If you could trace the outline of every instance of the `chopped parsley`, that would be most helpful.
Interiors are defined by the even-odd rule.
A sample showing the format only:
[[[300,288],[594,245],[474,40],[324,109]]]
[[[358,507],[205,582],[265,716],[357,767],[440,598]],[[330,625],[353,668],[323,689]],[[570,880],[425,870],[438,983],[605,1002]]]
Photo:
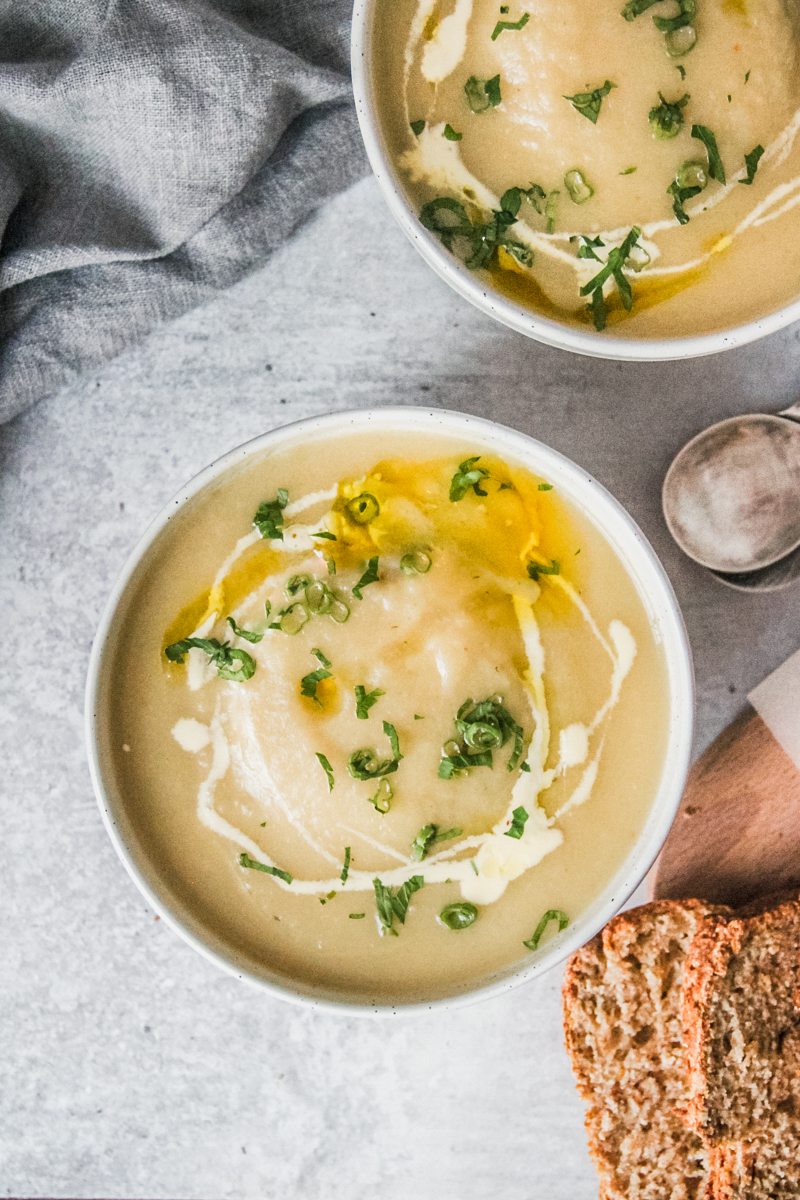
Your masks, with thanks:
[[[351,846],[346,846],[344,853],[344,860],[340,876],[341,883],[346,883],[348,877],[351,858]]]
[[[229,643],[220,641],[214,637],[210,639],[191,637],[168,645],[164,652],[169,661],[182,665],[186,651],[195,648],[205,652],[217,670],[219,677],[228,680],[240,681],[250,679],[256,671],[256,663],[250,654],[241,649],[231,647]]]
[[[349,914],[349,919],[356,920],[364,919],[366,915],[364,912],[355,912]]]
[[[317,694],[318,685],[324,680],[332,677],[331,671],[323,667],[321,667],[307,674],[301,679],[300,690],[302,696],[310,698],[316,703],[321,706],[321,702]]]
[[[363,599],[362,590],[365,587],[379,580],[378,568],[379,560],[379,556],[374,556],[369,559],[366,569],[352,590],[354,596],[361,600]]]
[[[329,792],[333,790],[335,781],[333,769],[327,757],[322,752],[317,752],[315,756],[325,772],[328,784]]]
[[[726,181],[726,174],[718,148],[715,135],[706,125],[694,124],[691,130],[691,136],[701,141],[706,148],[708,159],[708,176],[724,185]]]
[[[436,824],[428,824],[420,829],[411,845],[411,858],[416,861],[422,861],[434,844],[461,836],[463,830],[455,827],[440,833]]]
[[[658,92],[660,103],[649,111],[648,118],[652,134],[656,139],[665,140],[674,138],[680,131],[684,123],[683,109],[691,98],[687,92],[677,101],[668,101],[661,92]]]
[[[541,576],[554,576],[560,574],[560,563],[556,560],[551,560],[550,565],[530,561],[527,565],[527,572],[529,577],[534,581],[538,581]]]
[[[440,913],[438,919],[446,928],[456,931],[467,928],[473,924],[479,915],[479,909],[470,902],[458,902],[447,905]]]
[[[318,531],[311,534],[312,537],[325,540],[336,541],[338,540],[336,535],[329,531]]]
[[[457,502],[463,499],[471,488],[477,496],[483,497],[488,494],[481,484],[483,480],[489,477],[489,471],[485,468],[476,466],[481,456],[473,456],[460,464],[450,483],[449,498],[451,502]]]
[[[603,100],[617,85],[606,79],[603,85],[592,90],[570,96],[566,94],[563,98],[569,101],[578,112],[594,124],[597,122]]]
[[[520,18],[515,22],[507,21],[498,21],[491,35],[491,40],[495,41],[500,34],[506,31],[518,31],[524,28],[530,18],[528,12],[524,12]]]
[[[460,141],[464,135],[460,132],[458,132],[448,123],[446,123],[443,132],[443,137],[450,141]]]
[[[557,922],[558,926],[558,932],[562,932],[569,924],[569,919],[566,913],[561,910],[552,909],[546,911],[543,915],[530,939],[524,940],[523,945],[530,950],[536,950],[547,927],[552,922]]]
[[[464,85],[464,89],[469,106],[472,112],[477,114],[487,111],[490,107],[495,107],[501,103],[500,75],[498,74],[491,78],[484,80],[471,75]]]
[[[763,146],[759,144],[755,148],[745,155],[745,164],[747,171],[747,177],[738,181],[742,184],[751,185],[754,181],[759,164],[761,158],[765,152]]]
[[[254,859],[244,852],[241,852],[239,856],[239,865],[243,868],[257,870],[276,877],[288,884],[292,884],[293,878],[291,874],[281,869],[271,865],[264,864]]]
[[[524,744],[524,731],[507,710],[499,696],[494,696],[478,702],[468,699],[461,705],[454,721],[457,737],[445,744],[438,771],[440,778],[451,779],[468,773],[471,768],[477,766],[493,767],[493,752],[503,747],[513,736],[513,748],[507,764],[507,770],[512,771],[518,767],[522,759]]]
[[[253,523],[263,539],[270,540],[283,540],[284,517],[283,512],[288,502],[288,489],[278,487],[275,499],[269,501],[265,501],[260,504],[253,518]]]
[[[426,122],[423,118],[410,122],[410,127],[415,136],[419,136],[425,128]]]
[[[235,635],[251,643],[256,644],[260,642],[264,636],[263,632],[259,632],[247,630],[239,626],[233,617],[229,616],[227,622]]]
[[[379,759],[374,749],[367,748],[354,751],[348,759],[348,770],[352,777],[359,780],[369,780],[379,778],[395,772],[403,756],[400,750],[399,739],[396,728],[387,721],[383,721],[383,729],[390,742],[392,757],[388,759]]]
[[[618,173],[622,176],[627,176],[631,175],[636,172],[638,168],[635,166],[631,166]]]
[[[606,326],[607,318],[607,307],[604,294],[604,284],[609,278],[613,278],[617,286],[622,304],[626,311],[630,311],[633,302],[632,291],[625,273],[627,261],[641,234],[639,227],[633,226],[620,246],[611,250],[604,265],[598,273],[580,289],[580,295],[591,296],[590,308],[596,329],[601,332]]]
[[[382,933],[397,936],[397,931],[394,927],[395,918],[401,925],[405,923],[411,897],[416,892],[424,885],[424,877],[417,875],[413,875],[395,891],[391,887],[385,886],[379,878],[374,878],[373,883],[377,911]]]
[[[385,693],[382,689],[375,689],[371,692],[367,692],[362,684],[355,686],[354,690],[356,701],[356,715],[358,719],[367,720],[369,711]]]
[[[505,833],[506,836],[519,840],[523,836],[525,825],[529,818],[529,814],[524,807],[520,806],[513,810],[511,826]]]

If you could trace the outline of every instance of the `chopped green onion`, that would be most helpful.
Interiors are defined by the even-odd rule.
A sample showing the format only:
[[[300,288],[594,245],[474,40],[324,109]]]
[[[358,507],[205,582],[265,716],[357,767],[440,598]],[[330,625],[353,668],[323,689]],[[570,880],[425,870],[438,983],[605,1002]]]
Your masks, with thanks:
[[[265,501],[260,504],[253,518],[253,523],[262,538],[269,540],[283,540],[283,531],[284,521],[283,512],[288,502],[288,491],[284,488],[278,488],[275,499],[271,501]]]
[[[366,569],[352,590],[354,596],[361,600],[363,599],[362,592],[363,588],[379,580],[378,568],[379,560],[379,556],[374,556],[369,559],[368,564]]]
[[[400,750],[399,740],[395,726],[384,720],[383,725],[384,732],[389,739],[392,752],[392,758],[383,760],[379,759],[374,749],[366,748],[353,752],[348,759],[348,769],[352,777],[361,780],[368,780],[378,778],[395,772],[403,756]]]
[[[689,216],[684,207],[686,201],[698,195],[707,187],[708,179],[705,165],[697,160],[689,160],[680,165],[674,181],[666,191],[673,196],[673,211],[680,224],[686,224],[689,220]]]
[[[355,912],[349,914],[349,919],[356,920],[364,919],[366,915],[364,912]]]
[[[659,98],[661,103],[650,110],[648,118],[652,134],[656,139],[663,140],[673,139],[678,134],[684,123],[683,109],[690,98],[688,93],[678,100],[670,102],[659,92]]]
[[[345,509],[349,517],[355,524],[362,525],[368,524],[380,514],[380,506],[375,496],[365,492],[347,502]]]
[[[660,1],[658,0],[628,0],[622,10],[622,15],[627,21],[631,21]]]
[[[369,711],[385,693],[382,689],[377,689],[367,692],[363,685],[359,684],[354,687],[354,691],[356,700],[356,715],[358,719],[364,720],[368,718]]]
[[[631,166],[627,168],[618,173],[622,176],[627,176],[631,175],[637,171],[637,166]]]
[[[593,123],[597,122],[603,100],[617,85],[607,79],[603,85],[592,90],[570,96],[566,94],[563,98],[569,101],[578,112]]]
[[[500,75],[498,74],[490,79],[484,80],[471,75],[464,85],[464,89],[470,109],[475,114],[481,113],[501,103]]]
[[[279,626],[282,632],[293,636],[297,634],[309,620],[309,613],[304,604],[297,602],[285,610],[280,619]]]
[[[520,18],[515,22],[505,21],[498,21],[491,35],[491,40],[495,41],[503,31],[518,31],[524,28],[529,19],[529,12],[524,12]]]
[[[426,122],[423,118],[410,122],[410,127],[414,135],[418,137],[425,128]]]
[[[326,774],[328,784],[329,792],[333,790],[334,786],[334,772],[329,760],[324,754],[317,752],[315,755]]]
[[[405,575],[424,574],[430,570],[432,564],[431,555],[422,550],[416,550],[402,556],[400,562],[400,569]]]
[[[759,144],[755,148],[745,155],[745,163],[747,171],[747,177],[738,181],[743,184],[751,185],[754,181],[760,160],[765,152],[763,146]]]
[[[376,791],[373,795],[369,797],[369,801],[379,813],[384,814],[389,811],[393,797],[393,790],[388,780],[384,778],[380,782]]]
[[[464,135],[460,132],[458,132],[448,123],[446,123],[443,132],[443,136],[446,140],[453,141],[460,141]]]
[[[439,914],[439,921],[449,929],[456,931],[464,929],[472,925],[476,920],[479,914],[478,909],[475,905],[469,902],[456,902],[446,906]]]
[[[725,169],[719,152],[715,135],[706,125],[694,124],[691,130],[691,136],[701,141],[706,148],[708,157],[708,175],[713,179],[724,185],[726,181]]]
[[[329,612],[334,601],[334,594],[325,582],[321,580],[314,580],[305,588],[305,602],[310,612],[315,615],[321,615]]]
[[[252,858],[244,852],[241,852],[238,860],[241,867],[260,871],[278,878],[288,884],[292,884],[293,878],[291,874],[274,866],[264,864]]]
[[[558,932],[562,932],[569,924],[569,919],[566,913],[561,910],[550,909],[546,911],[543,915],[530,939],[524,940],[523,945],[530,950],[535,951],[538,947],[541,939],[548,925],[552,922],[557,922],[558,926]]]
[[[459,828],[453,828],[440,833],[436,824],[428,824],[420,829],[411,845],[411,857],[416,861],[422,861],[426,856],[429,850],[435,843],[452,839],[461,836],[463,830]]]
[[[449,491],[449,498],[451,502],[457,502],[464,498],[471,488],[477,495],[482,497],[488,494],[481,486],[481,482],[489,476],[489,471],[482,467],[475,467],[481,456],[474,456],[460,463],[457,471],[452,478]]]
[[[311,534],[311,536],[315,538],[333,541],[337,541],[338,539],[336,535],[329,531],[318,531]]]
[[[323,651],[318,648],[312,648],[311,654],[325,667],[330,668],[332,664]]]
[[[373,879],[376,905],[382,933],[397,936],[397,930],[393,928],[395,918],[401,924],[405,923],[411,897],[414,893],[424,886],[424,877],[415,874],[409,878],[395,893],[392,888],[385,886],[379,878]]]
[[[252,656],[242,649],[233,648],[226,642],[222,643],[217,639],[196,638],[192,637],[168,645],[164,652],[169,661],[182,664],[187,651],[194,648],[199,649],[206,653],[217,670],[219,677],[228,680],[240,681],[250,679],[256,671],[256,663]]]
[[[553,485],[549,483],[545,482],[539,482],[537,489],[538,491],[543,492],[553,490]]]
[[[697,39],[696,29],[693,25],[688,24],[667,32],[665,41],[668,54],[673,58],[681,57],[690,52],[695,46]]]
[[[289,598],[293,598],[306,589],[312,582],[312,578],[309,574],[292,575],[288,580],[285,586],[285,592]]]
[[[342,883],[346,882],[348,877],[351,858],[351,846],[346,846],[344,853],[344,860],[342,869],[340,875],[340,879]]]
[[[251,643],[256,644],[263,640],[264,634],[259,632],[247,630],[239,626],[233,617],[229,616],[227,622],[235,635]]]
[[[564,184],[571,199],[576,205],[581,205],[587,202],[594,194],[594,189],[588,182],[582,172],[578,169],[572,169],[564,175]]]
[[[517,768],[522,758],[524,743],[524,732],[505,707],[500,696],[493,696],[477,703],[470,699],[464,702],[459,709],[454,722],[458,738],[445,743],[438,770],[439,778],[449,779],[468,773],[471,768],[477,766],[493,767],[493,752],[504,746],[513,735],[514,746],[506,768],[511,771]]]
[[[529,818],[529,814],[524,807],[520,806],[513,810],[511,827],[505,833],[506,836],[519,840],[523,836],[525,825]]]
[[[332,603],[330,608],[328,614],[336,623],[343,624],[350,618],[350,609],[346,602],[341,599],[341,597],[336,597]]]
[[[595,326],[600,332],[606,325],[607,311],[603,289],[606,281],[611,277],[615,280],[623,307],[629,312],[633,303],[632,291],[624,271],[630,255],[641,234],[640,227],[633,226],[620,246],[611,250],[604,266],[589,282],[581,287],[580,295],[591,296],[590,307]]]

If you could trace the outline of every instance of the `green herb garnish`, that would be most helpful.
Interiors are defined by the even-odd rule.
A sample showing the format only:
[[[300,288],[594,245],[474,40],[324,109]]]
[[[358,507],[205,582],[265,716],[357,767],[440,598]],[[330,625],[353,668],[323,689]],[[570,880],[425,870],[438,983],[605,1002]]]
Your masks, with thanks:
[[[580,114],[596,125],[603,100],[617,85],[606,79],[603,85],[592,90],[570,96],[566,94],[563,98],[569,101]]]
[[[414,135],[418,137],[425,128],[426,122],[423,118],[410,122],[410,127]]]
[[[551,560],[550,564],[543,564],[535,562],[529,562],[527,565],[527,573],[532,580],[538,581],[541,576],[555,576],[560,574],[560,563],[556,560]]]
[[[498,249],[502,247],[510,253],[523,265],[530,265],[534,259],[529,247],[509,237],[508,228],[516,222],[515,214],[503,208],[492,213],[488,220],[471,220],[463,204],[451,197],[439,197],[424,204],[420,210],[420,220],[424,227],[437,234],[445,247],[457,256],[470,269],[475,270],[487,267],[494,258]]]
[[[496,40],[503,31],[518,31],[525,27],[529,20],[529,13],[525,12],[516,22],[504,21],[498,21],[491,35],[491,41]]]
[[[340,876],[341,883],[346,883],[348,877],[351,858],[351,846],[346,846],[344,853],[344,860]]]
[[[582,171],[576,168],[567,172],[564,177],[564,183],[571,200],[578,205],[586,203],[594,194],[594,190],[585,177]]]
[[[759,164],[761,158],[765,152],[764,147],[759,144],[751,151],[745,155],[745,163],[747,171],[747,177],[738,181],[742,184],[751,185],[754,181]]]
[[[464,135],[460,132],[458,132],[448,123],[446,123],[443,132],[443,137],[450,141],[460,141]]]
[[[328,784],[329,792],[333,790],[335,781],[333,769],[327,757],[322,752],[317,752],[315,755],[323,769],[326,775]]]
[[[264,636],[263,632],[252,631],[244,629],[238,625],[234,618],[229,616],[227,622],[235,635],[251,643],[256,644],[260,642]]]
[[[672,57],[681,57],[689,52],[696,44],[697,36],[695,28],[692,22],[696,14],[696,0],[677,0],[679,10],[675,15],[665,18],[653,16],[654,25],[665,35],[665,44],[668,54]],[[628,0],[620,13],[628,22],[633,20],[656,4],[660,0]]]
[[[375,689],[369,692],[365,690],[364,686],[359,684],[354,687],[356,702],[356,715],[358,719],[364,720],[368,718],[369,711],[385,693],[382,689]]]
[[[500,74],[486,80],[471,75],[464,85],[464,89],[469,106],[473,113],[481,113],[501,103]]]
[[[678,134],[684,123],[683,109],[691,98],[688,93],[678,100],[670,102],[659,92],[660,104],[651,109],[648,116],[651,131],[654,137],[660,140],[672,139]]]
[[[513,737],[514,745],[506,767],[510,772],[518,767],[522,758],[524,743],[524,732],[505,707],[500,696],[494,696],[476,703],[470,698],[461,705],[455,719],[457,737],[445,744],[438,772],[440,778],[449,779],[465,774],[474,766],[493,766],[493,752],[501,748]]]
[[[422,861],[434,844],[461,836],[463,830],[459,828],[452,828],[440,833],[436,824],[428,824],[420,829],[411,845],[411,857],[416,861]]]
[[[361,600],[363,600],[362,589],[371,584],[378,581],[379,577],[378,571],[379,557],[374,556],[369,559],[368,564],[366,569],[352,590],[354,596]]]
[[[478,907],[469,902],[456,902],[446,906],[439,914],[439,921],[449,929],[456,931],[464,929],[472,925],[479,915]]]
[[[206,653],[217,670],[218,676],[224,679],[238,681],[250,679],[256,671],[256,663],[250,654],[241,649],[231,647],[229,643],[220,641],[214,637],[210,639],[191,637],[168,645],[164,652],[169,661],[182,664],[187,651],[193,648],[199,649]]]
[[[380,514],[380,506],[375,496],[365,492],[348,501],[344,507],[347,514],[354,523],[360,525],[368,524]]]
[[[389,739],[392,753],[392,758],[381,760],[373,749],[367,748],[358,750],[352,753],[348,760],[348,769],[352,777],[361,780],[368,780],[382,777],[395,772],[403,756],[400,750],[398,734],[396,728],[390,723],[384,720],[383,725],[384,732]]]
[[[327,658],[323,651],[318,648],[313,648],[311,652],[324,667],[329,668],[332,666],[331,660]]]
[[[317,695],[317,688],[320,682],[324,680],[333,677],[331,671],[321,667],[316,670],[305,675],[301,680],[300,690],[302,696],[310,698],[321,707],[321,702]]]
[[[524,807],[520,806],[513,810],[511,827],[505,833],[506,836],[519,840],[523,836],[525,825],[529,818],[529,814]]]
[[[366,915],[364,912],[359,912],[355,913],[349,913],[349,919],[357,920],[364,919]]]
[[[489,471],[485,468],[476,466],[481,456],[474,456],[460,463],[457,471],[452,478],[449,491],[449,498],[452,503],[462,500],[471,488],[477,496],[483,497],[489,494],[481,486],[482,481],[489,477]]]
[[[628,21],[632,21],[637,17],[659,2],[659,0],[628,0],[622,10],[622,16]]]
[[[687,201],[698,195],[707,187],[708,181],[705,165],[697,160],[688,160],[682,164],[667,191],[673,198],[673,211],[680,224],[687,224],[690,218],[684,206]]]
[[[566,913],[561,910],[551,909],[546,911],[543,915],[530,939],[524,940],[523,945],[530,950],[536,950],[547,927],[552,922],[558,922],[558,932],[562,931],[569,925],[569,919]]]
[[[599,236],[593,238],[587,235],[579,235],[578,239],[580,243],[577,253],[577,257],[581,259],[591,259],[599,262],[603,261],[596,252],[597,249],[605,247],[605,244]]]
[[[400,560],[400,569],[405,575],[424,574],[430,570],[432,563],[431,555],[425,551],[421,550],[415,550],[402,556]]]
[[[591,280],[580,289],[580,295],[591,296],[590,308],[596,328],[600,331],[606,327],[607,309],[603,290],[605,282],[611,277],[615,280],[623,306],[628,312],[632,307],[633,299],[630,284],[624,272],[629,257],[641,234],[639,227],[633,226],[620,246],[611,250],[603,267]]]
[[[706,148],[708,159],[708,175],[713,179],[724,185],[726,181],[725,169],[720,156],[715,135],[706,125],[694,124],[691,130],[691,136],[701,141]]]
[[[278,487],[275,499],[270,501],[265,501],[260,504],[253,518],[253,523],[263,539],[270,540],[283,540],[283,531],[284,521],[283,512],[288,502],[288,489]]]
[[[368,797],[369,801],[376,810],[384,816],[390,809],[393,798],[393,790],[387,778],[382,778],[376,791],[372,796]]]
[[[540,482],[537,487],[537,491],[543,492],[553,490],[553,485],[549,483],[544,482]]]
[[[274,866],[264,864],[254,859],[244,852],[241,852],[239,856],[239,864],[241,867],[260,871],[278,878],[288,884],[292,884],[293,878],[291,874],[281,869]]]
[[[336,541],[338,540],[336,535],[329,531],[318,531],[311,534],[312,537],[325,540]]]
[[[631,175],[636,172],[638,168],[635,166],[631,166],[618,173],[622,176],[627,176]]]
[[[378,915],[383,933],[397,936],[397,930],[393,927],[395,919],[401,924],[405,923],[411,896],[424,886],[424,877],[417,875],[413,875],[395,892],[391,887],[385,886],[379,878],[373,879],[373,884]]]

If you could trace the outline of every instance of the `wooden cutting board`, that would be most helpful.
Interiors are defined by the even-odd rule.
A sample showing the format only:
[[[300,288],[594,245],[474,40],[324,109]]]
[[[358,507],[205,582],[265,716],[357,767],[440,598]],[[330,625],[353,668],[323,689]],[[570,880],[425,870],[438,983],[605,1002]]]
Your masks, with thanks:
[[[736,905],[755,897],[800,884],[800,771],[752,708],[728,727],[693,766],[675,823],[649,879],[653,898],[699,898]]]

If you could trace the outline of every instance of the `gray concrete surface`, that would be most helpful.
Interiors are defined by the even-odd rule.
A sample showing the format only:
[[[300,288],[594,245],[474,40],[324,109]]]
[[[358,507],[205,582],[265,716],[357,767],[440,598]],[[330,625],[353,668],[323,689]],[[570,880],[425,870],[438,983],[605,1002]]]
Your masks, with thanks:
[[[621,365],[580,359],[530,343],[470,309],[432,276],[395,228],[369,180],[325,209],[259,274],[82,383],[28,412],[0,434],[0,602],[6,639],[0,670],[0,761],[3,765],[0,878],[0,1196],[308,1200],[589,1200],[597,1194],[560,1034],[557,973],[512,995],[454,1014],[388,1024],[315,1016],[270,999],[220,974],[156,921],[120,867],[101,826],[88,779],[82,737],[82,695],[88,653],[98,615],[118,569],[145,524],[186,478],[229,447],[284,420],[336,408],[404,402],[446,406],[486,414],[546,440],[588,468],[628,506],[660,552],[683,605],[696,657],[698,688],[697,746],[702,747],[742,708],[745,692],[798,646],[797,592],[751,598],[727,591],[681,557],[666,533],[659,510],[659,486],[671,454],[704,423],[758,406],[777,407],[797,398],[800,329],[715,359],[669,365]]]

